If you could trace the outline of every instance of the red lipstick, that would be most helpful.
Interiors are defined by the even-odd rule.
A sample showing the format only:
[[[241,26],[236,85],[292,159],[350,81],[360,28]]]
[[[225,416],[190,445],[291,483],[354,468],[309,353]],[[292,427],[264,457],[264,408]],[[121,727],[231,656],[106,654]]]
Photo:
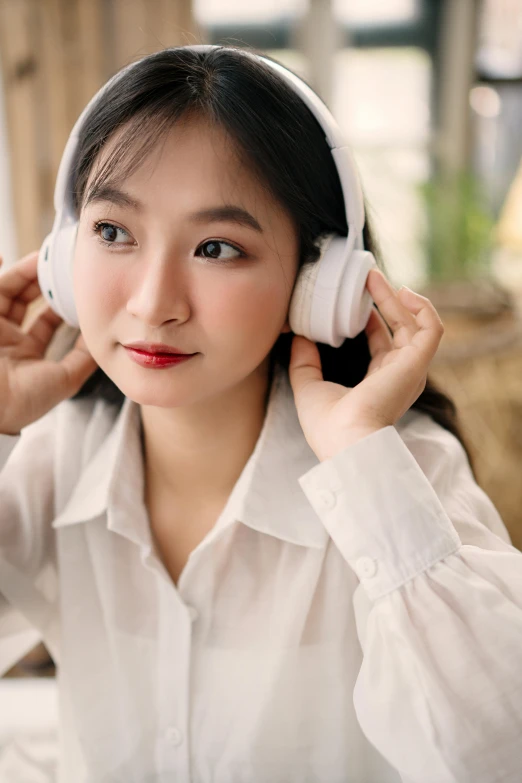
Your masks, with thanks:
[[[128,343],[129,344],[124,344],[124,347],[138,350],[144,352],[154,354],[158,353],[180,355],[193,355],[176,347],[161,343],[154,343],[139,341]]]
[[[186,353],[175,347],[160,343],[149,343],[141,341],[123,345],[131,359],[141,366],[148,368],[165,368],[179,364],[198,354],[192,353]]]

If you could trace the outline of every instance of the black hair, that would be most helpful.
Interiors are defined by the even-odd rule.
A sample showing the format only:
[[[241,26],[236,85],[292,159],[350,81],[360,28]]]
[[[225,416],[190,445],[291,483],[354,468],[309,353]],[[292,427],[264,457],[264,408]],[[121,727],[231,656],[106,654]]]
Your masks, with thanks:
[[[89,192],[107,180],[114,182],[131,174],[178,120],[192,116],[201,117],[225,130],[235,143],[238,155],[257,176],[259,181],[286,209],[293,219],[298,233],[299,265],[319,258],[319,240],[329,232],[346,236],[348,231],[340,179],[323,130],[303,101],[284,80],[256,58],[246,57],[239,47],[226,47],[200,52],[184,48],[168,48],[151,55],[134,64],[96,103],[83,124],[72,171],[73,204],[78,216]],[[354,339],[346,339],[339,349],[318,343],[325,380],[353,387],[365,377],[370,359],[367,337],[364,332]],[[469,454],[459,428],[454,403],[428,379],[426,387],[412,407],[426,414],[457,437]],[[98,395],[113,403],[123,403],[124,395],[99,368],[75,396]],[[271,351],[270,375],[276,363],[288,371],[292,333],[282,333]],[[102,165],[93,168],[101,150],[116,131],[120,131],[117,141]],[[363,233],[366,248],[372,251],[382,266],[367,218]],[[93,177],[86,189],[92,171]]]

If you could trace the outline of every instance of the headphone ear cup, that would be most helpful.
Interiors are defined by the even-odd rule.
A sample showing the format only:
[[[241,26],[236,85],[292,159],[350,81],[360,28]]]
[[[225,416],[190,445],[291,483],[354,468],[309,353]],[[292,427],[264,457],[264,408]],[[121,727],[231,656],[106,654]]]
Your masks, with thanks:
[[[44,298],[54,311],[54,306],[52,288],[53,290],[52,275],[49,260],[50,249],[53,237],[52,233],[46,236],[40,248],[37,264],[37,276],[40,289]]]
[[[289,309],[289,323],[292,330],[295,334],[304,336],[311,340],[312,338],[310,330],[310,317],[312,300],[315,282],[319,269],[319,261],[305,263],[299,271],[299,275],[294,287]]]
[[[301,335],[312,341],[317,341],[312,332],[311,325],[311,319],[312,305],[316,283],[320,270],[320,266],[332,241],[337,237],[333,234],[328,234],[322,240],[320,246],[320,255],[317,260],[304,263],[299,272],[294,288],[289,309],[289,323],[292,330],[295,334]],[[343,243],[347,242],[344,237]]]
[[[331,235],[323,243],[320,257],[317,261],[305,263],[299,273],[294,289],[289,309],[289,321],[292,331],[312,341],[339,347],[345,339],[357,336],[366,326],[372,309],[373,303],[365,286],[368,273],[377,264],[371,252],[360,250],[348,251],[347,238]]]
[[[72,273],[72,268],[78,224],[74,222],[61,226],[58,230],[54,229],[45,239],[40,249],[37,266],[37,273],[39,285],[42,293],[49,306],[69,325],[76,328],[79,326],[74,299]]]

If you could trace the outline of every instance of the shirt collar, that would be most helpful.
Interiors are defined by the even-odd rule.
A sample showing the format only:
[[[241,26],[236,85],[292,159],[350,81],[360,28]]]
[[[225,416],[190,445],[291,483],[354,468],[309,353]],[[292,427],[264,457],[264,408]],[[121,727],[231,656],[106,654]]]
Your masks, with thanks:
[[[321,548],[326,545],[328,534],[298,483],[298,478],[319,463],[302,432],[287,371],[276,366],[263,427],[255,447],[240,476],[213,530],[213,536],[237,520],[253,529],[299,545]],[[127,397],[113,426],[84,470],[77,485],[64,509],[53,523],[54,529],[85,521],[107,514],[107,527],[142,545],[153,546],[144,500],[144,479],[141,443],[139,406]]]
[[[52,528],[61,528],[107,515],[107,525],[109,529],[119,532],[136,542],[150,544],[151,540],[143,498],[144,494],[144,481],[141,446],[139,407],[127,397],[108,432],[106,420],[99,433],[88,431],[89,442],[100,443],[83,469],[78,482],[63,510],[54,520]],[[96,430],[99,423],[94,414],[88,426]]]
[[[325,546],[328,539],[328,533],[306,497],[298,481],[301,476],[318,464],[318,459],[307,443],[298,418],[293,393],[286,370],[276,366],[263,427],[255,447],[235,487],[231,497],[232,505],[236,499],[237,518],[251,528],[299,545],[321,548]],[[226,517],[219,520],[226,525]]]

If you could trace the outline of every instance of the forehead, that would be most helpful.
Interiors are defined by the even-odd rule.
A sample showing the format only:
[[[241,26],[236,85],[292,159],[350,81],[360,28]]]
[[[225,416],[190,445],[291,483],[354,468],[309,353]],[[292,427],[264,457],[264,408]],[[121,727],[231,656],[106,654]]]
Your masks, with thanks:
[[[86,207],[86,200],[92,187],[109,186],[124,191],[140,200],[149,216],[162,217],[170,221],[174,215],[181,217],[221,206],[233,205],[249,213],[262,228],[265,244],[282,252],[285,247],[294,254],[298,247],[299,227],[288,207],[274,194],[265,178],[257,171],[237,141],[220,126],[203,119],[186,117],[171,125],[147,146],[147,129],[140,135],[139,131],[128,144],[123,127],[103,148],[91,172],[82,200],[82,213]],[[104,171],[107,159],[110,167]]]
[[[245,199],[258,201],[266,208],[272,207],[281,211],[283,204],[274,205],[275,197],[271,194],[267,182],[259,174],[238,143],[224,128],[203,118],[184,117],[154,135],[154,128],[146,128],[142,134],[139,129],[129,140],[128,127],[124,126],[114,133],[99,153],[89,175],[86,191],[88,192],[93,183],[108,182],[112,185],[135,185],[144,193],[159,186],[179,191],[180,187],[211,191],[219,190],[228,198],[233,190],[236,197],[241,193]]]

